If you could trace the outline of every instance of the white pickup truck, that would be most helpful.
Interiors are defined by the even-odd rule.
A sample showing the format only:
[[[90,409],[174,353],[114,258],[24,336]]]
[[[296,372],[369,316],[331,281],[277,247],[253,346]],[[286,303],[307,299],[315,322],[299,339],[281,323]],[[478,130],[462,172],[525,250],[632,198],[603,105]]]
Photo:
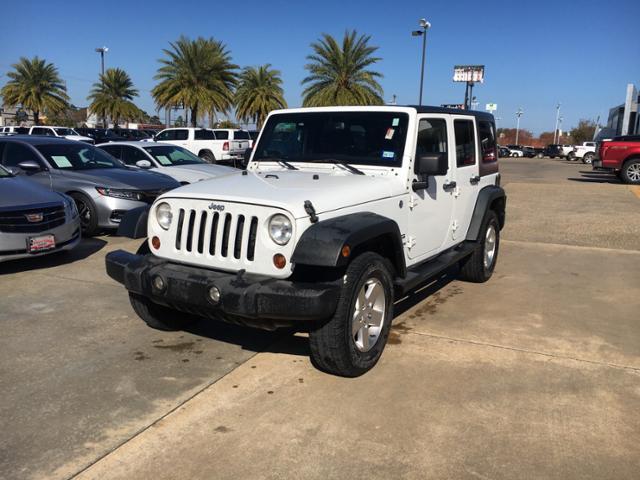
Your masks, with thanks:
[[[591,164],[595,157],[596,147],[596,142],[585,142],[581,145],[574,146],[573,150],[568,154],[567,158],[570,160],[582,160],[583,163],[587,164]]]
[[[185,148],[202,159],[210,163],[225,163],[230,164],[236,167],[240,165],[244,157],[245,150],[249,148],[249,140],[235,140],[221,139],[217,138],[214,131],[210,129],[198,128],[168,128],[158,133],[155,137],[155,141],[173,144]]]

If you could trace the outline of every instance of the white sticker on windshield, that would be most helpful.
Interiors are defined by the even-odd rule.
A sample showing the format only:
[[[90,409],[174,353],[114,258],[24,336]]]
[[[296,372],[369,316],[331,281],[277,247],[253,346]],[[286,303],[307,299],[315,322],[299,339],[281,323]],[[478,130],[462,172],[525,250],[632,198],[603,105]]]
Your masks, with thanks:
[[[161,155],[157,155],[156,158],[162,165],[171,165],[171,161],[169,160],[167,156]]]
[[[392,125],[393,127],[397,127],[399,125],[399,121],[400,119],[396,117],[392,121]]]
[[[66,156],[53,156],[52,154],[51,158],[58,168],[71,168],[72,166],[71,162],[70,162]]]
[[[382,156],[384,158],[389,158],[393,159],[395,157],[395,153],[392,151],[383,151]]]
[[[387,132],[386,133],[385,138],[386,140],[390,140],[393,138],[395,131],[396,130],[392,128],[388,128]]]

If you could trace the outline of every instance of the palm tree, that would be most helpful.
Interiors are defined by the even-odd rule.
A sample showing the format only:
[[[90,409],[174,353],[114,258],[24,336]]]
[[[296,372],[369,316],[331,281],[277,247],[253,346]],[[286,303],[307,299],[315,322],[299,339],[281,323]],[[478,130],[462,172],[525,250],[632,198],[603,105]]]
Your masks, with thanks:
[[[369,45],[370,36],[363,35],[357,36],[356,30],[349,32],[345,32],[341,47],[332,35],[324,34],[319,41],[311,44],[314,53],[306,57],[309,62],[305,67],[309,74],[302,82],[306,87],[303,93],[303,106],[364,105],[379,105],[383,103],[383,90],[376,79],[381,78],[383,74],[367,69],[381,59],[372,55],[379,48]]]
[[[171,48],[162,50],[166,57],[159,60],[161,65],[154,79],[161,81],[152,89],[152,96],[159,107],[169,108],[181,105],[191,110],[191,124],[196,127],[198,115],[205,111],[213,112],[218,111],[226,112],[233,105],[233,90],[237,81],[236,71],[238,66],[232,63],[230,54],[224,44],[211,38],[207,39],[200,37],[194,41],[182,36],[175,42],[170,43]]]
[[[18,63],[11,66],[14,70],[7,73],[9,80],[0,91],[6,105],[12,107],[20,105],[24,108],[32,111],[34,116],[34,123],[38,126],[40,113],[45,111],[51,114],[56,114],[65,110],[68,105],[69,98],[66,92],[66,87],[61,79],[55,66],[36,56],[31,59],[21,57]]]
[[[138,90],[134,88],[132,80],[124,70],[119,68],[110,68],[105,71],[104,75],[100,75],[100,81],[94,84],[87,99],[91,101],[90,110],[104,117],[109,116],[116,128],[120,120],[130,121],[141,117],[141,111],[131,100],[138,95]]]
[[[266,117],[271,110],[282,108],[286,108],[287,104],[284,98],[283,94],[281,74],[279,70],[271,69],[271,64],[266,64],[258,67],[248,67],[244,68],[240,76],[240,82],[235,94],[236,112],[236,116],[243,121],[254,121],[260,130]]]

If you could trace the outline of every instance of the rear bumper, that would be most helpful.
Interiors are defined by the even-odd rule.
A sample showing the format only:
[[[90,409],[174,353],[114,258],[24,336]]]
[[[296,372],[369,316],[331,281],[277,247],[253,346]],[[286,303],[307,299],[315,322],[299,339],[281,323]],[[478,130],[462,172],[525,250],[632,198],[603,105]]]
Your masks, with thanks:
[[[305,321],[329,318],[335,311],[340,291],[340,283],[313,283],[274,279],[270,277],[239,272],[235,274],[168,262],[152,255],[135,255],[119,249],[106,255],[106,269],[109,276],[125,286],[128,291],[144,296],[156,303],[182,311],[207,317],[269,329]],[[220,291],[220,299],[218,303],[211,302],[208,291],[213,285]],[[159,291],[153,284],[153,280],[157,275],[163,279],[164,287]]]

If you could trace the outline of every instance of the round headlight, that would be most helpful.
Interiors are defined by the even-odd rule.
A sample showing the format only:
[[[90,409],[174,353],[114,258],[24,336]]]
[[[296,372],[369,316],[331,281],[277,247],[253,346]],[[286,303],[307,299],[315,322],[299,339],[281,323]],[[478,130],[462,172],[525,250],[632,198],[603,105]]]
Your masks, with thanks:
[[[156,208],[156,219],[158,223],[163,229],[168,230],[171,224],[173,214],[172,216],[171,208],[169,204],[165,202],[159,204]]]
[[[272,216],[269,222],[269,235],[274,242],[280,245],[286,245],[292,237],[292,225],[290,220],[284,215],[280,214],[277,214]]]

